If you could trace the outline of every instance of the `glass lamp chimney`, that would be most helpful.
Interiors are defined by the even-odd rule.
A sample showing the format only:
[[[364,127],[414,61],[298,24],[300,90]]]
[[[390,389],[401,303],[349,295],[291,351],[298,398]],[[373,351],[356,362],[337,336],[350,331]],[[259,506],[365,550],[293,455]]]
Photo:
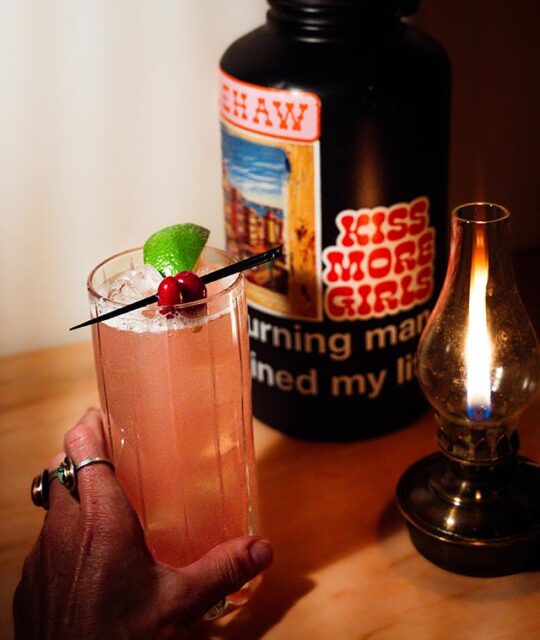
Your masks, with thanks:
[[[441,427],[440,438],[442,446],[452,455],[469,461],[488,462],[510,453],[517,416],[535,394],[540,376],[540,352],[536,337],[518,292],[512,268],[508,235],[509,211],[495,204],[477,203],[460,206],[453,212],[451,254],[446,278],[441,294],[422,337],[418,349],[418,374],[421,387],[436,411]]]

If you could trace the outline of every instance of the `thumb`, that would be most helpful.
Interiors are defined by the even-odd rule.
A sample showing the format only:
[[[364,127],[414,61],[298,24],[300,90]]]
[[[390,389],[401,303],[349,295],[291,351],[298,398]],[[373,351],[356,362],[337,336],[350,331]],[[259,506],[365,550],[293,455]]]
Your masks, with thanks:
[[[244,585],[270,566],[273,558],[273,551],[268,541],[250,536],[234,539],[223,543],[209,551],[203,558],[179,570],[168,570],[164,577],[162,594],[164,606],[162,610],[169,611],[171,616],[191,620],[199,619],[223,598],[240,590]]]

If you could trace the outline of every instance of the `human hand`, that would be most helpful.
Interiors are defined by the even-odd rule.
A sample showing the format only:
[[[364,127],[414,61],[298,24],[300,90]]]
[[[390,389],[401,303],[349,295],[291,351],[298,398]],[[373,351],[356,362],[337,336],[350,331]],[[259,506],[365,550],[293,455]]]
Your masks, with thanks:
[[[25,561],[22,578],[14,597],[14,615],[17,640],[62,639],[92,640],[97,638],[140,640],[174,634],[175,639],[185,637],[190,626],[227,595],[235,592],[271,564],[272,552],[267,542],[251,537],[237,538],[219,545],[198,561],[182,569],[172,569],[153,560],[145,544],[141,526],[108,465],[92,464],[77,471],[78,500],[55,479],[50,485],[49,510],[36,544]],[[91,410],[64,437],[65,452],[76,462],[93,456],[106,457],[99,411]],[[49,467],[54,469],[62,459],[62,455]]]

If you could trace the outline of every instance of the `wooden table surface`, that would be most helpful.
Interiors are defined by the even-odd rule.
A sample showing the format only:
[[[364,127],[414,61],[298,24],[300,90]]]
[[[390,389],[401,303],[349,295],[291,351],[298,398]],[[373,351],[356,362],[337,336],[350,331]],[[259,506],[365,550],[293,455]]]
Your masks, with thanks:
[[[261,424],[255,426],[263,531],[275,547],[275,561],[249,606],[234,616],[195,630],[195,638],[299,640],[540,640],[540,572],[488,579],[458,576],[433,566],[414,550],[392,499],[399,476],[414,460],[436,449],[434,418],[428,414],[414,424],[389,436],[351,444],[318,444],[291,440]],[[61,450],[63,434],[88,407],[98,405],[90,343],[82,343],[0,359],[0,622],[0,638],[12,639],[11,601],[24,558],[36,539],[45,513],[30,503],[29,483],[53,454]],[[539,396],[520,419],[521,452],[540,461],[540,400]],[[537,328],[540,318],[536,289],[539,261],[535,258],[524,271],[536,270],[528,303]]]

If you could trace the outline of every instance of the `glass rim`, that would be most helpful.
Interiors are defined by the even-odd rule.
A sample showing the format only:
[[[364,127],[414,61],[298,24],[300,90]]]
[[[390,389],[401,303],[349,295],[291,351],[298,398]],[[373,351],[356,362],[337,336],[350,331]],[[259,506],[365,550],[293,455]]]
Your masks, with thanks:
[[[116,259],[129,254],[143,251],[143,247],[141,246],[119,252],[103,260],[93,268],[87,278],[87,290],[90,296],[95,299],[102,300],[116,308],[120,308],[129,304],[115,301],[100,294],[92,286],[92,281],[97,271],[108,263]],[[173,305],[173,308],[183,309],[198,306],[219,299],[239,287],[244,277],[243,272],[234,273],[235,278],[231,284],[217,292],[203,299]],[[211,246],[207,246],[202,250],[209,249],[231,260],[231,264],[238,262],[238,258],[227,251]],[[158,305],[159,309],[164,307]],[[168,307],[172,306],[166,305]]]
[[[510,211],[505,207],[496,203],[484,201],[479,201],[462,204],[454,208],[452,212],[452,219],[456,221],[468,224],[485,225],[500,222],[509,219],[510,215]],[[491,211],[494,217],[486,217],[479,219],[475,219],[470,215],[466,217],[465,211],[477,212],[483,210],[484,212]]]

